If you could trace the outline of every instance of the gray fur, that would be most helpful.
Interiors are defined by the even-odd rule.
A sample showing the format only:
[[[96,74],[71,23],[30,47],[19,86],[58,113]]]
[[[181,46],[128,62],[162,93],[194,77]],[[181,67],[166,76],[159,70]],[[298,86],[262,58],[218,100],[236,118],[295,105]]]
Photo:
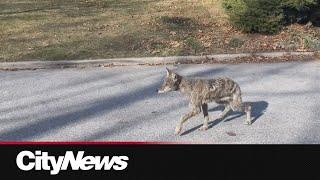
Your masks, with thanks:
[[[245,124],[251,125],[251,105],[242,102],[240,86],[232,80],[226,77],[219,77],[212,79],[192,79],[186,78],[168,69],[167,70],[167,74],[165,79],[162,85],[158,91],[158,93],[162,93],[172,91],[179,91],[187,97],[189,101],[190,111],[182,116],[181,117],[179,122],[175,129],[175,134],[179,134],[181,132],[184,121],[185,122],[192,117],[198,114],[202,111],[204,116],[203,126],[198,129],[201,130],[207,130],[209,118],[208,113],[208,103],[213,102],[224,105],[225,107],[224,111],[218,116],[218,119],[223,119],[227,114],[230,110],[237,111],[246,112],[246,118]]]

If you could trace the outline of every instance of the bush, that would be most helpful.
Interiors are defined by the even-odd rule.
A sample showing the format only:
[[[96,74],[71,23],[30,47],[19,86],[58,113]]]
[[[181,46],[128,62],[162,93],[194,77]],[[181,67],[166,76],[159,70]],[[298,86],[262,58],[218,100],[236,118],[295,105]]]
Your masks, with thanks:
[[[281,0],[224,0],[223,6],[229,16],[231,23],[240,29],[246,32],[256,32],[272,34],[277,32],[281,29],[283,24],[282,21],[283,16],[283,12],[281,4]]]
[[[303,42],[304,48],[313,50],[318,51],[320,50],[320,40],[312,36],[306,35],[304,36],[303,37]]]
[[[320,0],[224,0],[223,6],[229,16],[230,20],[233,25],[246,32],[253,32],[266,33],[270,34],[277,33],[281,29],[283,25],[294,23],[296,22],[301,23],[306,23],[311,20],[317,26],[320,22],[319,18]]]
[[[310,20],[313,24],[314,25],[318,27],[320,27],[320,1],[319,4],[315,6],[314,5],[311,9],[310,18]]]
[[[317,0],[283,0],[282,5],[282,7],[284,11],[284,23],[287,24],[296,23],[294,22],[301,23],[306,23],[310,20],[311,16],[311,11],[313,8],[313,7],[317,5]]]
[[[283,6],[285,7],[294,8],[298,10],[308,9],[311,6],[316,5],[318,0],[283,0],[282,3]]]
[[[311,6],[310,13],[310,20],[313,24],[314,25],[320,27],[320,0],[318,0],[316,4]]]

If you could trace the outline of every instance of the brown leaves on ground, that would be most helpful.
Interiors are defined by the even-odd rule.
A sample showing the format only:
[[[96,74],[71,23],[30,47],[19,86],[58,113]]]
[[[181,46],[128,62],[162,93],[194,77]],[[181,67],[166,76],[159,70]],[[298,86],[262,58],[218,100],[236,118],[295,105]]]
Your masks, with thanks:
[[[199,58],[192,60],[187,59],[183,60],[179,60],[170,62],[166,62],[152,63],[154,62],[146,63],[140,63],[136,65],[145,66],[155,66],[168,65],[189,64],[230,64],[251,63],[275,63],[280,62],[301,61],[310,61],[315,59],[315,56],[307,55],[286,55],[274,57],[263,56],[259,55],[253,55],[251,56],[246,56],[227,59],[223,59],[223,60],[219,59],[209,58],[205,56],[202,57],[204,58]],[[109,67],[120,66],[120,65],[117,65],[113,64],[110,66],[103,66],[105,67]],[[126,65],[122,65],[121,66],[125,66]]]
[[[230,64],[249,63],[271,63],[280,62],[299,61],[307,61],[314,60],[314,56],[308,55],[285,55],[281,56],[273,57],[258,55],[254,55],[250,56],[246,56],[233,58],[220,60],[218,59],[211,58],[207,58],[199,60],[188,60],[177,62],[174,63],[177,64],[216,64],[218,63],[223,64]]]
[[[277,57],[273,57],[259,56],[254,55],[252,56],[240,57],[233,59],[229,60],[228,63],[271,63],[280,62],[299,61],[309,61],[314,59],[314,56],[304,55],[286,55]]]
[[[149,0],[142,3],[138,0],[107,1],[103,0],[75,1],[65,1],[61,0],[51,1],[47,0],[41,1],[26,1],[13,0],[4,2],[0,9],[0,25],[1,29],[0,34],[0,61],[53,60],[93,59],[131,57],[171,56],[205,55],[231,53],[248,53],[282,51],[320,51],[320,28],[309,24],[305,25],[294,24],[286,27],[278,34],[274,35],[250,34],[242,33],[231,25],[221,5],[222,0],[185,1],[184,0],[154,1]],[[253,60],[265,61],[270,60],[258,57]]]

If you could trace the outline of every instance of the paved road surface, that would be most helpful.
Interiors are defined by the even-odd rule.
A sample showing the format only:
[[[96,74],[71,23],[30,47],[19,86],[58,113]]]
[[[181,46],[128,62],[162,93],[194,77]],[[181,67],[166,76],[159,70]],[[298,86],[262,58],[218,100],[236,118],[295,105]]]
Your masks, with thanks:
[[[243,125],[245,116],[238,113],[232,113],[224,121],[214,120],[222,108],[213,104],[209,104],[210,129],[204,132],[197,130],[203,120],[203,116],[199,115],[188,121],[185,125],[181,136],[174,136],[174,128],[181,115],[188,110],[187,101],[178,93],[157,94],[156,90],[161,84],[165,74],[164,66],[147,67],[149,66],[131,67],[45,70],[6,72],[0,72],[0,141],[7,141],[157,141],[191,143],[315,143],[320,143],[320,65],[319,61],[304,63],[252,64],[230,65],[190,65],[168,66],[185,76],[210,78],[218,76],[228,76],[236,80],[241,86],[243,93],[243,100],[253,102],[253,110],[254,122],[251,126]]]

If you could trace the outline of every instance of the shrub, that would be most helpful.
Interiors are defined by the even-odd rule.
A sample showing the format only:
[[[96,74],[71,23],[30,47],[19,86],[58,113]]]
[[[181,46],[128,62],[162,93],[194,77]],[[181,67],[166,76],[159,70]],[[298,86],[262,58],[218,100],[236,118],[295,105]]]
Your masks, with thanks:
[[[284,23],[287,24],[296,23],[294,22],[302,23],[306,23],[310,20],[311,16],[311,11],[316,4],[317,4],[317,0],[283,0],[282,3],[282,7],[284,11]]]
[[[306,23],[311,20],[315,26],[320,24],[320,0],[224,0],[223,6],[229,16],[230,21],[233,25],[246,32],[275,33],[279,31],[283,25],[299,22],[297,23]]]
[[[314,36],[305,35],[303,38],[303,44],[305,48],[310,49],[317,51],[319,51],[320,49],[320,40],[313,37]]]
[[[317,0],[283,0],[282,3],[283,6],[286,7],[294,8],[298,10],[309,8],[309,7],[314,5],[317,4]]]
[[[277,32],[281,29],[283,24],[282,21],[283,16],[283,12],[281,4],[281,0],[224,0],[223,6],[229,16],[231,23],[240,29],[246,32],[256,32],[272,34]]]
[[[316,4],[312,6],[310,12],[311,10],[310,15],[310,20],[313,24],[314,25],[320,27],[320,0],[318,0]]]
[[[233,48],[239,48],[244,44],[246,40],[245,41],[245,37],[239,36],[235,36],[231,38],[229,42],[229,46]]]

